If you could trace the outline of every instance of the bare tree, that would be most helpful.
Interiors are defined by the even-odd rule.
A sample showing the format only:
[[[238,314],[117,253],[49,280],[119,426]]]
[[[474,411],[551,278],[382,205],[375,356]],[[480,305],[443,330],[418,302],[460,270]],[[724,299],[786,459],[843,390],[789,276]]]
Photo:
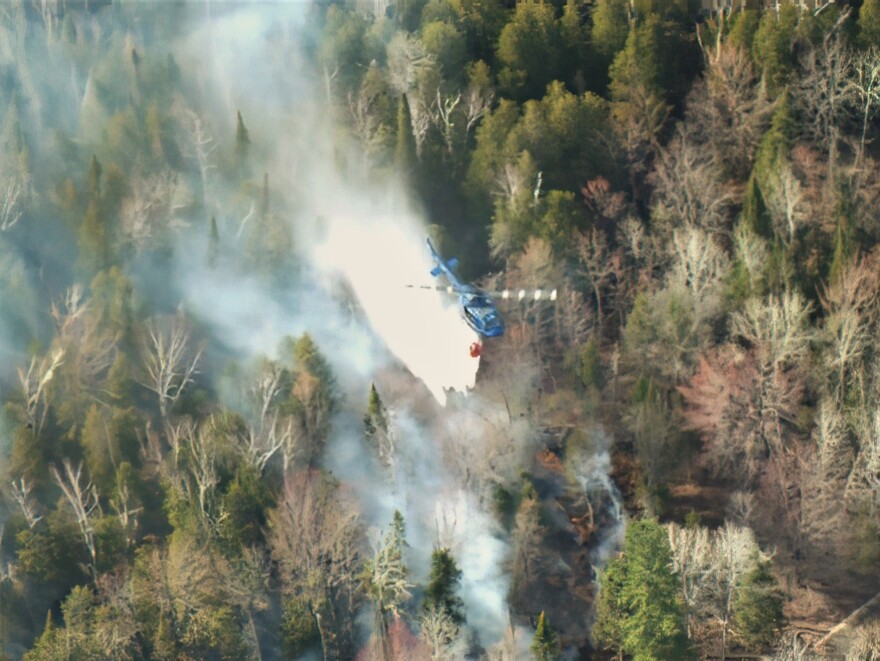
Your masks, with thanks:
[[[788,291],[779,296],[770,294],[766,299],[752,298],[747,301],[742,312],[735,313],[731,319],[732,333],[741,337],[753,347],[762,372],[776,372],[802,361],[807,357],[810,342],[814,336],[810,322],[811,306],[798,291]]]
[[[189,440],[190,471],[197,486],[198,501],[201,512],[207,519],[210,515],[210,500],[219,481],[218,468],[218,454],[215,437],[217,431],[212,420],[205,424],[201,424]]]
[[[853,60],[844,40],[839,33],[829,32],[819,46],[809,48],[801,56],[802,73],[795,91],[795,100],[802,109],[804,121],[801,126],[808,135],[825,149],[828,156],[829,166],[833,178],[836,169],[839,135],[841,126],[852,105],[855,91],[851,84]]]
[[[0,193],[3,197],[0,201],[0,232],[8,231],[18,223],[22,216],[21,202],[22,194],[22,187],[17,178],[11,175],[5,177],[0,179]]]
[[[446,147],[447,153],[452,154],[455,148],[455,112],[461,101],[462,97],[460,93],[454,95],[450,94],[442,94],[439,86],[436,91],[436,98],[432,106],[432,118],[434,123],[441,132]]]
[[[490,109],[494,100],[494,89],[490,86],[484,86],[471,83],[465,92],[464,99],[464,111],[466,122],[465,133],[469,133]]]
[[[804,194],[799,180],[795,175],[789,162],[785,161],[779,164],[768,177],[762,188],[764,192],[764,199],[771,217],[774,233],[783,243],[790,252],[798,229],[809,217]]]
[[[880,308],[877,303],[877,295],[880,282],[874,259],[857,257],[844,267],[833,282],[823,288],[820,299],[825,314],[821,336],[827,347],[825,364],[832,370],[832,389],[839,401],[843,399],[850,370],[857,366],[872,343],[873,330],[880,315]]]
[[[38,512],[38,505],[32,501],[30,497],[33,485],[25,476],[16,481],[12,481],[12,494],[24,517],[29,529],[33,529],[36,524],[43,518]]]
[[[861,132],[856,159],[856,165],[861,164],[863,158],[869,120],[875,115],[880,104],[880,48],[875,46],[866,50],[855,53],[852,71],[852,78],[850,82],[858,102],[858,108],[862,122]]]
[[[51,473],[55,481],[62,490],[73,511],[82,537],[90,556],[90,569],[93,579],[97,579],[97,573],[95,533],[92,523],[93,516],[101,514],[98,495],[95,486],[88,480],[84,486],[81,482],[82,470],[82,461],[74,471],[69,459],[65,458],[63,462],[64,474],[60,473],[55,465],[50,466]]]
[[[679,125],[676,135],[667,148],[660,149],[650,179],[654,186],[652,218],[668,233],[671,228],[683,224],[688,227],[699,228],[714,234],[727,232],[732,218],[731,213],[736,197],[734,189],[726,182],[721,168],[710,148],[697,142],[696,137],[683,125]]]
[[[358,514],[349,498],[327,477],[314,470],[306,470],[287,477],[282,502],[269,515],[269,543],[286,591],[300,591],[305,595],[321,636],[324,659],[345,656],[346,640],[350,635],[356,594],[357,574],[360,566],[361,530]]]
[[[434,58],[427,51],[419,38],[404,31],[398,31],[390,40],[387,47],[388,71],[390,85],[400,94],[406,94],[417,85],[426,71],[434,67]]]
[[[597,323],[601,329],[603,317],[603,293],[612,282],[612,276],[620,272],[619,256],[616,260],[612,255],[604,232],[594,226],[589,232],[577,232],[576,239],[577,253],[582,272],[591,285],[596,301]]]
[[[204,204],[210,205],[209,174],[215,167],[211,161],[211,155],[218,146],[208,127],[199,114],[189,107],[182,96],[178,95],[173,99],[171,112],[186,136],[188,150],[198,163]]]
[[[751,169],[755,149],[768,121],[772,106],[755,75],[751,59],[746,49],[736,46],[725,37],[728,17],[724,11],[717,15],[718,27],[714,44],[700,42],[707,66],[702,80],[696,82],[687,99],[686,122],[693,127],[699,141],[706,144],[713,151],[716,160],[727,173],[742,180],[746,178]]]
[[[64,355],[64,349],[57,349],[51,356],[47,356],[38,362],[36,356],[32,357],[27,371],[20,368],[17,370],[24,400],[24,410],[28,426],[32,429],[34,436],[38,435],[42,429],[48,410],[46,395],[46,388],[55,375],[55,371],[61,366]]]
[[[667,277],[671,285],[686,289],[690,294],[693,305],[692,323],[695,331],[697,326],[719,314],[721,302],[721,290],[724,278],[728,275],[730,264],[728,256],[711,234],[695,227],[673,230],[670,246],[672,254],[672,264]]]
[[[155,238],[168,230],[179,230],[187,225],[179,212],[192,204],[192,197],[188,187],[181,177],[168,168],[146,176],[138,172],[131,180],[128,194],[122,203],[119,214],[120,240],[138,250]]]
[[[147,336],[142,344],[142,357],[146,371],[146,379],[142,384],[157,395],[159,407],[162,418],[167,420],[169,407],[174,405],[192,381],[201,355],[201,349],[192,356],[189,348],[190,332],[182,312],[169,319],[152,319],[146,323]]]

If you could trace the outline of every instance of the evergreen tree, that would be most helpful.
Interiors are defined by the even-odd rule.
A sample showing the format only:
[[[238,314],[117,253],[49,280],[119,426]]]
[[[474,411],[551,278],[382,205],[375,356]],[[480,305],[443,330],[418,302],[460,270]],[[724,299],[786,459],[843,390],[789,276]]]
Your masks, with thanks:
[[[674,661],[692,658],[686,631],[682,605],[677,593],[678,577],[672,569],[672,553],[666,531],[655,519],[644,519],[628,524],[622,555],[610,564],[600,582],[600,602],[597,606],[597,621],[593,632],[599,641],[607,647],[622,649],[636,661]]]
[[[398,171],[405,176],[414,177],[417,160],[415,140],[412,131],[412,127],[408,102],[405,94],[401,94],[398,102],[397,125],[395,155],[395,165]]]
[[[430,575],[422,607],[425,612],[435,609],[443,612],[457,625],[462,624],[465,620],[463,611],[464,603],[456,593],[459,585],[462,573],[455,560],[449,548],[437,548],[432,553]]]
[[[535,632],[530,647],[531,654],[535,661],[554,661],[559,658],[560,647],[557,635],[550,626],[548,622],[544,611],[542,611],[539,616]]]
[[[240,111],[237,111],[237,116],[235,142],[235,166],[240,169],[246,164],[249,152],[250,142],[248,131],[245,125]]]
[[[783,610],[784,598],[775,578],[771,571],[769,562],[756,557],[754,567],[746,574],[737,592],[733,607],[734,614],[733,623],[737,636],[748,649],[758,651],[769,648],[775,643],[785,620]]]

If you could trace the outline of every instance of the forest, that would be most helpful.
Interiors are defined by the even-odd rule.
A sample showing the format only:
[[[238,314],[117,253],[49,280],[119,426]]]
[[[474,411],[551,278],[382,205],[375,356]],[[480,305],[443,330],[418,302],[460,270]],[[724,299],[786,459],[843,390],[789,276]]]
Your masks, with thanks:
[[[492,660],[879,659],[880,644],[880,248],[880,0],[697,4],[694,0],[305,0],[294,2],[139,2],[132,0],[8,0],[0,8],[0,656],[18,660]],[[485,342],[479,361],[467,356],[467,330],[442,294],[403,289],[430,279],[420,271],[426,233],[485,290],[554,287],[558,298],[498,300],[508,332]]]

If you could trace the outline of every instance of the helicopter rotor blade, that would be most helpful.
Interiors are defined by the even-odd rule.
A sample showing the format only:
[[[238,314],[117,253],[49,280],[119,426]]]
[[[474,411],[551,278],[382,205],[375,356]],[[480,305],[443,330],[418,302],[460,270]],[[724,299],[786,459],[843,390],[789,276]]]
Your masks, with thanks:
[[[506,289],[498,291],[494,291],[480,290],[483,294],[503,300],[515,300],[520,302],[526,300],[534,301],[547,300],[555,302],[558,297],[558,290],[555,288],[550,289],[544,288],[538,288],[534,289]],[[460,290],[452,286],[446,285],[420,285],[406,284],[406,288],[427,290],[444,291],[448,293],[458,293]]]

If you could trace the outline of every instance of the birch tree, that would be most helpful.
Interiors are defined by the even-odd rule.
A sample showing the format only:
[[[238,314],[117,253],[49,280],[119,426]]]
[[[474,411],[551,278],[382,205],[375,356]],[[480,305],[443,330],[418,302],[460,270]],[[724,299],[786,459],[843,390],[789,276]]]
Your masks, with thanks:
[[[146,324],[146,335],[141,346],[141,354],[145,369],[146,380],[141,383],[157,396],[159,408],[162,418],[167,420],[169,411],[178,400],[188,385],[192,382],[201,354],[201,349],[192,354],[190,344],[190,331],[181,311],[173,317],[162,319],[151,319]]]
[[[90,557],[90,570],[93,580],[97,579],[97,560],[95,538],[95,531],[93,525],[93,518],[101,513],[97,491],[90,481],[82,485],[82,461],[74,471],[69,459],[65,458],[62,465],[64,470],[63,475],[54,464],[50,466],[50,471],[56,483],[61,489],[72,509],[81,535]]]

